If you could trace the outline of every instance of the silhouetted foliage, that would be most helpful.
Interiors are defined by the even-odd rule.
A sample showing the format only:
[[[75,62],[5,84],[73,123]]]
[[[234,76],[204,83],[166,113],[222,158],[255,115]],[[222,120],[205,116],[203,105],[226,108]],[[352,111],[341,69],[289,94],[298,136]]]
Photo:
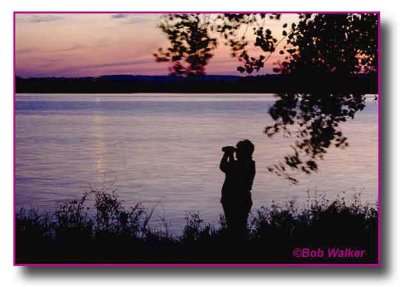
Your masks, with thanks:
[[[205,74],[205,67],[212,56],[212,52],[217,46],[217,40],[211,36],[208,31],[208,23],[198,14],[171,14],[162,17],[160,21],[159,27],[167,35],[170,45],[165,51],[162,47],[154,56],[158,62],[170,61],[172,65],[170,68],[170,74],[178,76],[197,76]]]
[[[331,93],[319,90],[319,85],[331,82],[345,86],[360,73],[371,72],[377,74],[377,53],[378,25],[377,14],[301,14],[299,22],[291,24],[291,31],[282,34],[287,37],[287,43],[283,48],[282,53],[287,55],[284,61],[278,63],[277,71],[291,76],[295,81],[316,83],[315,88],[308,93],[294,94],[278,94],[278,99],[268,112],[275,121],[274,125],[266,127],[265,133],[270,136],[280,132],[288,136],[293,135],[297,137],[292,147],[293,153],[287,155],[282,163],[269,167],[269,170],[296,182],[295,178],[290,175],[287,170],[300,170],[308,174],[318,169],[317,160],[322,159],[330,146],[345,148],[349,143],[340,129],[340,123],[353,119],[356,113],[365,107],[365,95],[356,92],[340,93]]]
[[[253,214],[249,221],[250,231],[247,239],[238,241],[230,237],[224,218],[221,215],[219,227],[215,227],[203,220],[198,213],[189,213],[181,236],[171,236],[166,226],[164,231],[148,224],[152,213],[138,204],[131,208],[125,208],[115,192],[98,189],[84,194],[80,200],[67,200],[53,212],[40,212],[36,210],[29,211],[22,209],[17,213],[16,228],[16,263],[204,263],[266,263],[327,262],[346,263],[377,262],[377,207],[361,204],[357,194],[351,204],[346,203],[343,195],[332,202],[323,198],[318,200],[309,198],[304,208],[295,207],[294,200],[282,206],[274,203],[269,207],[262,207]],[[291,252],[295,247],[314,247],[349,247],[367,250],[367,256],[360,258],[294,258]]]
[[[249,13],[245,14],[169,14],[161,17],[159,26],[162,32],[166,34],[170,44],[168,48],[160,48],[154,55],[157,62],[171,62],[169,69],[171,75],[184,76],[197,76],[205,74],[205,67],[213,56],[213,52],[218,46],[218,42],[230,47],[232,57],[237,57],[241,64],[237,69],[237,71],[251,73],[254,71],[259,71],[267,59],[264,55],[257,56],[250,56],[248,51],[249,41],[246,34],[251,30],[256,37],[254,45],[260,47],[261,51],[272,53],[275,49],[275,44],[278,41],[272,35],[271,30],[264,27],[265,19],[276,20],[280,18],[280,14],[271,14],[267,15],[262,13],[254,14]],[[245,31],[241,31],[244,26]]]
[[[269,166],[268,170],[293,182],[297,182],[293,172],[302,172],[308,174],[318,169],[318,160],[322,159],[330,147],[345,148],[349,143],[340,129],[340,124],[352,118],[365,107],[365,97],[362,90],[354,90],[352,83],[360,73],[369,73],[373,79],[377,79],[378,37],[378,15],[373,13],[350,14],[298,14],[298,22],[282,24],[282,37],[278,40],[267,26],[266,19],[275,21],[280,19],[280,14],[207,14],[199,15],[172,14],[167,16],[170,22],[162,25],[163,31],[168,35],[173,47],[186,46],[181,36],[186,34],[178,33],[182,28],[196,26],[202,17],[202,31],[204,39],[212,39],[213,46],[206,51],[211,51],[217,47],[217,35],[220,42],[230,47],[232,57],[238,58],[239,64],[237,70],[242,73],[252,74],[261,70],[274,52],[278,51],[283,58],[275,63],[274,72],[287,76],[288,83],[302,92],[293,93],[291,87],[277,95],[278,99],[268,111],[275,123],[271,126],[266,126],[265,133],[271,137],[278,133],[295,137],[295,142],[291,146],[293,152],[286,155],[282,162]],[[250,55],[248,49],[251,42],[258,48],[258,55]],[[180,53],[178,59],[190,59],[189,54]],[[164,60],[176,65],[174,58],[165,56]],[[194,75],[188,68],[180,75]],[[203,61],[202,70],[204,74],[207,62]],[[195,20],[193,24],[189,24],[193,16]],[[339,85],[341,92],[336,92]],[[212,58],[211,53],[207,59]],[[174,26],[178,21],[179,25]]]

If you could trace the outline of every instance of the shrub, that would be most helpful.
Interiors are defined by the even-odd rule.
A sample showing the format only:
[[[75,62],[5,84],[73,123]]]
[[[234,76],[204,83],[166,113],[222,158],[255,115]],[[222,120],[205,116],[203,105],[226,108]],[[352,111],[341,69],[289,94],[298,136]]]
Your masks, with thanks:
[[[154,210],[147,211],[139,202],[129,209],[124,207],[115,190],[97,189],[84,194],[79,200],[66,200],[52,213],[42,213],[37,210],[20,210],[17,215],[16,225],[17,237],[17,262],[25,263],[46,262],[130,262],[233,262],[297,262],[290,252],[293,247],[332,246],[367,249],[369,255],[364,262],[375,262],[377,257],[377,210],[375,206],[362,205],[357,195],[349,205],[343,197],[331,202],[325,199],[308,201],[308,207],[300,209],[295,207],[294,200],[281,206],[275,203],[268,207],[262,207],[256,211],[249,221],[249,236],[244,242],[230,239],[224,216],[220,216],[219,226],[215,227],[201,219],[199,213],[188,213],[181,237],[169,235],[167,221],[164,217],[165,233],[148,225]]]

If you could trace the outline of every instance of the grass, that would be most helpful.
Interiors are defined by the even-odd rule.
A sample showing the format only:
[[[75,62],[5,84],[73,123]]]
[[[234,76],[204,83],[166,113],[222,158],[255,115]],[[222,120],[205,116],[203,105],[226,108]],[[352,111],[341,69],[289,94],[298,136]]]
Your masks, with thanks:
[[[375,206],[362,206],[357,195],[349,205],[342,197],[330,203],[327,199],[309,201],[307,208],[300,209],[296,208],[293,201],[281,206],[273,204],[269,207],[262,207],[256,211],[249,221],[249,236],[244,240],[235,240],[230,237],[222,215],[218,226],[211,225],[203,221],[197,213],[187,214],[186,223],[180,236],[172,236],[166,226],[165,230],[156,229],[148,224],[154,211],[146,209],[139,203],[132,207],[126,208],[115,191],[100,189],[86,193],[78,200],[65,201],[53,212],[44,213],[34,209],[28,210],[22,209],[17,213],[16,228],[16,263],[205,263],[377,263],[377,210]],[[362,258],[295,258],[292,254],[292,250],[299,247],[314,248],[346,247],[366,250],[366,256]]]

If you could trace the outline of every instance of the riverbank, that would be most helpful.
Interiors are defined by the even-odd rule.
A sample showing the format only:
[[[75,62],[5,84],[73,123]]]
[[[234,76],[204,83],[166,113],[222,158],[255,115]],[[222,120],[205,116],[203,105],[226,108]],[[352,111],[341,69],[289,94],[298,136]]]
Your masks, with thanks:
[[[16,264],[39,263],[377,263],[378,212],[376,206],[363,206],[356,197],[351,204],[339,199],[330,203],[328,200],[312,201],[308,209],[297,209],[292,201],[280,206],[275,204],[253,211],[254,215],[249,221],[249,236],[244,240],[236,240],[230,237],[222,215],[218,226],[213,226],[203,221],[198,213],[187,214],[186,223],[180,236],[172,236],[168,230],[168,224],[162,229],[152,227],[148,224],[154,212],[145,208],[139,203],[131,207],[125,207],[115,191],[95,190],[84,194],[80,199],[63,202],[55,212],[48,213],[22,209],[17,213],[16,228]]]

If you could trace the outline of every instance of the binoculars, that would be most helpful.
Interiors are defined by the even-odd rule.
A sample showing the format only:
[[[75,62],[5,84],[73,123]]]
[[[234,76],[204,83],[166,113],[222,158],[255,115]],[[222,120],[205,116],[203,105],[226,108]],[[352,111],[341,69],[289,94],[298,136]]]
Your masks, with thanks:
[[[236,152],[236,147],[232,146],[226,146],[222,147],[222,152],[228,153],[232,153]]]

